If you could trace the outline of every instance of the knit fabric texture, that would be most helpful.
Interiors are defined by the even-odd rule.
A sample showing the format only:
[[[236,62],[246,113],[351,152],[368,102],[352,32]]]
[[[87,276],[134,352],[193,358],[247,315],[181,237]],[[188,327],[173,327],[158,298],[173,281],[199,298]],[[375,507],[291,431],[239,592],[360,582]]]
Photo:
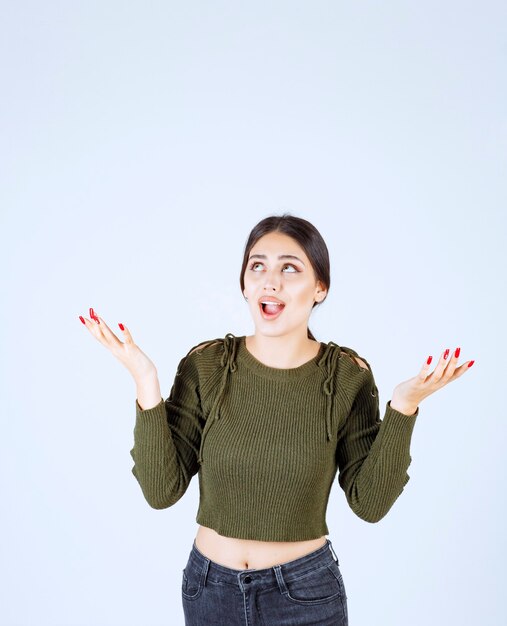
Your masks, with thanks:
[[[352,348],[321,342],[318,355],[298,367],[285,369],[270,367],[257,360],[247,349],[244,337],[228,333],[225,337],[206,341],[195,346],[180,360],[169,397],[144,411],[135,398],[136,420],[134,430],[134,446],[130,452],[134,462],[132,470],[150,507],[162,509],[172,506],[183,496],[193,476],[198,473],[200,498],[196,521],[224,536],[265,541],[303,541],[329,534],[326,515],[330,491],[336,475],[352,511],[365,522],[378,522],[387,514],[409,480],[407,469],[411,462],[410,442],[419,408],[410,416],[393,409],[387,401],[384,417],[380,419],[378,389],[369,363]],[[368,367],[364,368],[354,359],[358,356]]]

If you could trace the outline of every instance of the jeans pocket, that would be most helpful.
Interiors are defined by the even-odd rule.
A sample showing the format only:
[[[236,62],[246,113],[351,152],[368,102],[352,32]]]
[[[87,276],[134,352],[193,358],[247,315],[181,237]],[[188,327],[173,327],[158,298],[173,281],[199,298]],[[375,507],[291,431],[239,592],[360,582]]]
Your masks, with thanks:
[[[304,574],[296,579],[284,581],[287,588],[286,598],[291,602],[302,605],[307,605],[320,604],[333,601],[343,596],[344,592],[343,582],[341,579],[341,574],[337,576],[337,565],[333,560],[333,563],[324,565],[318,568]]]
[[[182,575],[181,590],[183,599],[193,600],[199,597],[203,589],[202,580],[202,573],[187,565],[182,571]]]
[[[333,562],[328,565],[328,566],[330,570],[337,579],[340,585],[343,598],[347,599],[345,588],[342,575],[337,562],[333,560]]]

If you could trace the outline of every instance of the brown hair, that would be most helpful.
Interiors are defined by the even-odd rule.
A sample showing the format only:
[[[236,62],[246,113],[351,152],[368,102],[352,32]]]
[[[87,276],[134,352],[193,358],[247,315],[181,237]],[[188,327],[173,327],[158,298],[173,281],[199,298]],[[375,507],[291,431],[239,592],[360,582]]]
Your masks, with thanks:
[[[316,279],[322,283],[325,289],[330,289],[330,265],[328,249],[321,235],[314,225],[305,219],[293,216],[288,213],[279,216],[273,215],[263,219],[253,227],[248,237],[245,247],[243,261],[240,274],[240,285],[243,294],[244,288],[244,275],[251,249],[262,236],[272,232],[280,232],[291,237],[302,247],[310,261],[315,274]],[[316,340],[308,327],[307,332],[308,339]],[[320,303],[315,302],[313,307]]]

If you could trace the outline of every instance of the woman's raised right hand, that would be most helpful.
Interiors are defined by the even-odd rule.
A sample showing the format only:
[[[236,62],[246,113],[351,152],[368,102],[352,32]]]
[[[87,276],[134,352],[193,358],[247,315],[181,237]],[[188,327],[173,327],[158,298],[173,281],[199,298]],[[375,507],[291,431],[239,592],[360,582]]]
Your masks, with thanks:
[[[143,351],[135,344],[127,327],[123,325],[123,332],[125,339],[125,343],[121,342],[115,334],[110,329],[102,318],[97,316],[93,309],[94,308],[90,308],[90,316],[93,321],[87,319],[80,316],[81,321],[85,324],[90,333],[120,361],[128,370],[132,375],[136,382],[140,382],[153,375],[157,376],[157,370],[155,365]]]

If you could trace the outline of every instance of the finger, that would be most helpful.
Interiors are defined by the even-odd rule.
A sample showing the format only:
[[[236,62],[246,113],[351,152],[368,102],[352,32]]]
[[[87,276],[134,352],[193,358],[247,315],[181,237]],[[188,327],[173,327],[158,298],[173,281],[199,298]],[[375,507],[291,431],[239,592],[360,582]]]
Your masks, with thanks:
[[[91,332],[93,331],[91,330],[96,323],[94,321],[92,325],[92,323],[88,318],[81,316],[79,316],[79,318],[84,324],[87,329]]]
[[[79,316],[82,321],[84,321],[84,323],[86,327],[92,334],[97,335],[97,331],[99,331],[99,327],[98,329],[99,324],[94,317],[94,313],[90,314],[91,320],[85,317],[81,316]],[[89,310],[92,311],[92,309]]]
[[[99,327],[101,326],[95,319],[92,321],[87,318],[79,316],[84,320],[84,323],[89,332],[102,344],[109,349],[109,345]]]
[[[126,343],[133,344],[134,342],[132,338],[131,334],[127,327],[123,324],[119,325],[121,330],[122,330],[125,340]]]
[[[430,367],[433,358],[430,354],[426,360],[423,365],[418,376],[422,381],[426,381]]]
[[[94,309],[90,308],[90,315],[94,321],[90,323],[90,330],[97,340],[105,347],[109,350],[114,351],[114,348],[120,347],[123,345],[115,335],[111,331],[105,322],[103,318],[99,317]]]
[[[451,381],[456,379],[463,375],[464,373],[470,369],[471,363],[472,365],[475,361],[471,360],[473,361],[468,361],[464,363],[460,366],[455,369],[453,376],[451,379]]]
[[[443,375],[444,371],[449,363],[449,354],[450,350],[448,348],[443,351],[437,364],[434,371],[431,376],[433,381],[436,382],[441,380]]]
[[[91,306],[89,310],[90,316],[95,323],[95,326],[96,330],[94,333],[97,338],[104,338],[104,336],[102,332],[103,326],[103,324],[101,324],[100,320],[96,313],[92,307]]]
[[[448,354],[445,367],[442,373],[441,381],[445,384],[451,379],[453,375],[456,368],[460,350],[460,348],[457,348]]]
[[[100,321],[96,313],[92,307],[90,307],[89,312],[89,314],[92,320],[99,326],[100,326]]]
[[[115,346],[118,347],[122,346],[123,344],[120,340],[111,330],[105,322],[103,318],[99,316],[94,311],[95,319],[99,320],[98,326],[100,327],[100,330],[104,338],[109,345],[109,347]]]

